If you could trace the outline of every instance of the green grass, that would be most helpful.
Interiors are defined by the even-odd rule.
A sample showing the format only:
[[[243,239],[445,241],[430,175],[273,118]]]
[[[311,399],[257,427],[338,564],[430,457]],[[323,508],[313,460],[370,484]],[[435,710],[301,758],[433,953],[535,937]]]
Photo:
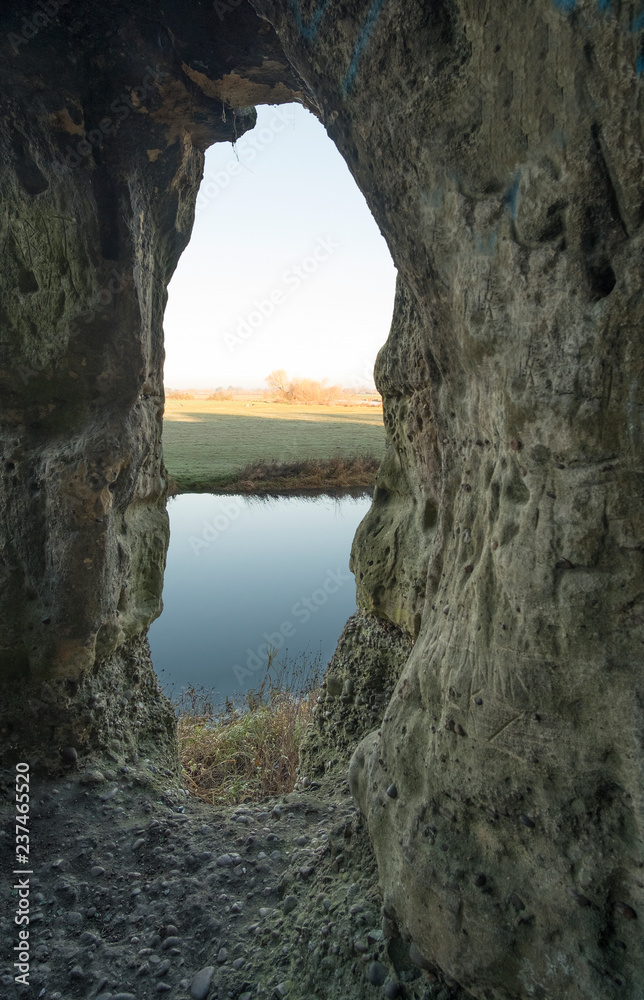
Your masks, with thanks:
[[[278,403],[171,399],[167,401],[164,421],[163,444],[166,465],[180,492],[225,488],[237,480],[241,469],[262,461],[286,464],[313,460],[370,455],[379,460],[384,456],[385,438],[381,409],[376,407],[295,405]]]

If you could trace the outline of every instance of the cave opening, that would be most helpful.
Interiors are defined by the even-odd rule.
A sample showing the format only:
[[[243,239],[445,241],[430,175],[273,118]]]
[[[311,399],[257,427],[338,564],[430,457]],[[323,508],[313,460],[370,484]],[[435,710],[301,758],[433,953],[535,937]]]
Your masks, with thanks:
[[[153,661],[164,689],[174,697],[192,685],[212,692],[219,702],[260,684],[273,650],[278,652],[275,668],[309,676],[324,670],[345,622],[357,607],[349,557],[353,535],[369,506],[371,488],[344,489],[332,497],[323,494],[329,470],[317,470],[318,491],[285,485],[286,495],[267,497],[263,483],[244,497],[224,484],[242,468],[266,461],[292,470],[302,463],[355,455],[381,460],[385,437],[373,373],[376,353],[387,338],[393,309],[396,273],[385,241],[345,162],[317,118],[298,103],[258,106],[256,126],[234,143],[216,143],[207,150],[191,239],[172,278],[164,321],[166,406],[164,425],[164,455],[175,497],[169,503],[171,535],[164,581],[163,612],[149,630]],[[275,373],[304,393],[287,401]]]
[[[480,4],[451,0],[246,0],[239,2],[38,3],[35,10],[10,0],[1,7],[0,226],[1,453],[0,652],[3,686],[0,720],[5,870],[33,863],[32,990],[55,996],[315,996],[462,997],[579,997],[603,1000],[641,995],[642,831],[642,456],[644,433],[642,306],[642,20],[629,4],[566,0]],[[243,107],[292,98],[316,107],[386,234],[399,271],[394,321],[377,365],[390,440],[373,509],[353,546],[360,611],[346,625],[301,760],[302,783],[289,802],[222,815],[208,824],[180,788],[175,714],[159,692],[146,635],[158,609],[168,536],[162,456],[162,322],[167,282],[189,238],[205,148],[245,130]],[[0,982],[14,996],[18,932],[10,910],[0,922],[8,942]],[[20,831],[29,808],[30,852]]]

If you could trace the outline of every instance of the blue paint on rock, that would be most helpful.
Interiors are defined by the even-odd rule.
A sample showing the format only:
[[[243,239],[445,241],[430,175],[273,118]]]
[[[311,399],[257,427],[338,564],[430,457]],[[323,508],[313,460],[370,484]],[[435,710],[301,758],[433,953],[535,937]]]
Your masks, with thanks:
[[[521,178],[521,173],[520,171],[512,184],[505,193],[503,199],[504,204],[508,207],[512,218],[514,221],[516,218],[516,209],[518,196],[519,186]]]
[[[347,75],[343,84],[343,92],[345,96],[349,93],[355,80],[361,58],[375,28],[381,12],[386,0],[374,0],[368,13],[365,24],[354,50],[353,55]]]
[[[302,37],[309,41],[313,41],[317,35],[322,18],[331,0],[322,0],[318,5],[309,23],[305,24],[303,18],[299,0],[290,0],[290,5],[295,17],[296,25]]]
[[[553,0],[553,4],[555,8],[559,10],[565,14],[571,14],[574,12],[576,5],[576,0]]]

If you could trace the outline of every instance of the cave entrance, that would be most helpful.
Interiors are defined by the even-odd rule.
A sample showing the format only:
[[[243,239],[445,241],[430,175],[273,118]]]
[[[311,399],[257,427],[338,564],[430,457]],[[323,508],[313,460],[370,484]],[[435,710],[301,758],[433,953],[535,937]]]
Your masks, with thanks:
[[[348,568],[351,539],[370,502],[365,490],[338,498],[284,497],[267,501],[266,496],[216,495],[243,467],[269,461],[292,467],[306,461],[361,454],[382,458],[385,432],[373,379],[374,356],[387,338],[393,307],[396,274],[386,244],[345,162],[317,119],[298,104],[258,107],[257,125],[233,146],[221,142],[208,149],[192,237],[170,285],[164,327],[166,344],[164,450],[167,468],[181,495],[170,503],[171,537],[164,588],[164,612],[149,631],[153,660],[163,684],[176,697],[183,686],[212,687],[221,698],[257,685],[266,671],[270,649],[298,672],[325,668],[345,621],[355,609],[355,585]]]

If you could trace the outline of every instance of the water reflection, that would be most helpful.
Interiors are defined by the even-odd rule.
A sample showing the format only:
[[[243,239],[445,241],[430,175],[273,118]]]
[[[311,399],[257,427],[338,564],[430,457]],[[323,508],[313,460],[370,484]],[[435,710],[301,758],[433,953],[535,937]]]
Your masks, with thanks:
[[[176,695],[182,686],[193,684],[215,689],[219,699],[257,685],[265,673],[269,647],[280,647],[280,658],[321,657],[323,667],[332,654],[345,621],[355,609],[355,582],[348,568],[351,543],[357,527],[370,505],[369,498],[286,498],[272,499],[188,494],[173,499],[168,506],[171,532],[163,594],[164,612],[150,629],[150,643],[156,668],[165,689]]]

